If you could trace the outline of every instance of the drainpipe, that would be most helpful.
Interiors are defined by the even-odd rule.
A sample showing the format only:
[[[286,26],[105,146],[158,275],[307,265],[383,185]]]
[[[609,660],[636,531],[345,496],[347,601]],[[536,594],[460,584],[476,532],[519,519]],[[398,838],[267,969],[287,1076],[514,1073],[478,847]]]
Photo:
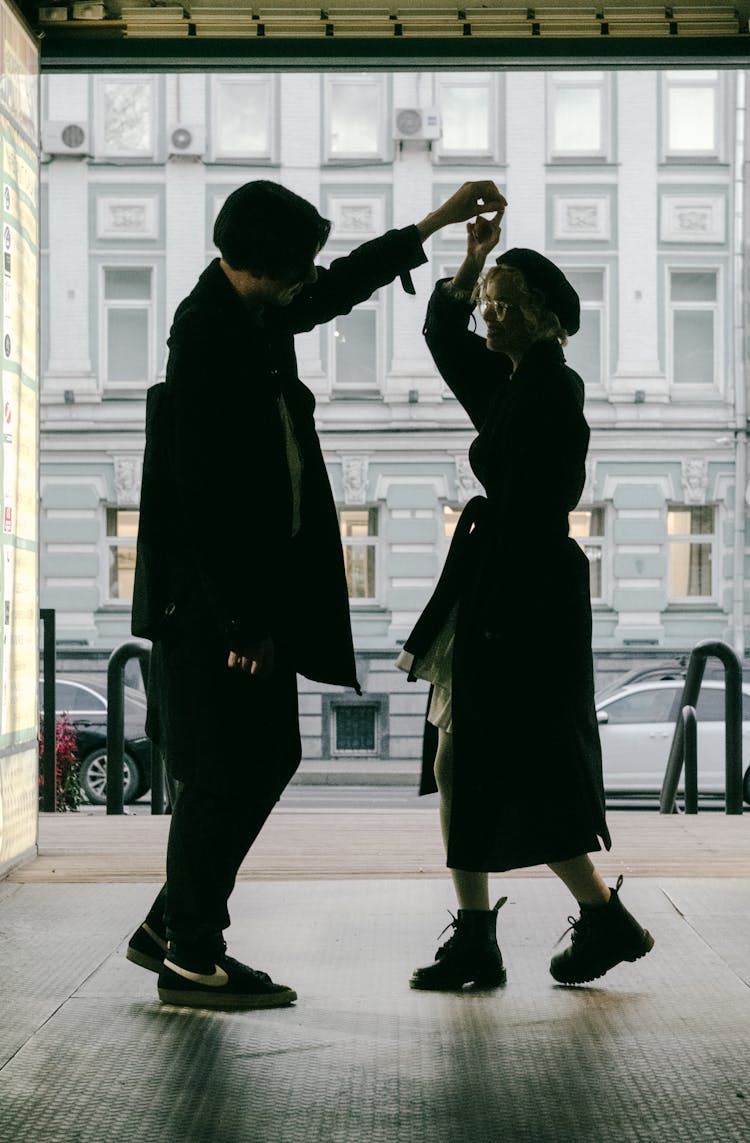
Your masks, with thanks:
[[[745,516],[748,469],[748,435],[746,378],[745,374],[746,336],[744,314],[747,286],[745,281],[744,234],[744,196],[746,108],[746,72],[739,69],[736,73],[736,100],[733,243],[735,288],[734,293],[734,393],[735,481],[734,514],[732,635],[735,652],[742,658],[745,653],[744,573],[745,569]]]

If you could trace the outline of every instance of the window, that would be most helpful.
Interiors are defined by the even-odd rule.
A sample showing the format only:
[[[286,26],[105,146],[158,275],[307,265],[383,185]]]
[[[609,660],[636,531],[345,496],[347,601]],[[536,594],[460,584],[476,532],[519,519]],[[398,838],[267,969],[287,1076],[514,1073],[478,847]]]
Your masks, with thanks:
[[[106,713],[107,705],[105,700],[87,687],[68,681],[56,679],[55,704],[57,712],[65,712],[69,714],[85,712],[91,712],[99,714]]]
[[[663,129],[665,158],[719,158],[719,72],[710,70],[700,71],[666,72],[663,76]]]
[[[677,689],[672,687],[661,687],[636,692],[613,701],[602,708],[606,712],[608,724],[645,723],[665,723],[671,721],[670,717],[677,693]]]
[[[715,533],[715,508],[711,506],[675,506],[668,509],[669,575],[669,597],[673,600],[691,600],[712,598],[714,594],[713,576]]]
[[[372,755],[377,753],[378,745],[378,706],[374,704],[337,704],[331,707],[333,719],[333,753],[337,755],[344,754],[355,754]]]
[[[328,161],[345,160],[368,160],[381,163],[385,158],[386,98],[383,78],[376,76],[346,75],[325,77],[326,91],[326,157]]]
[[[153,79],[122,79],[100,79],[96,81],[95,112],[98,116],[97,152],[105,157],[118,158],[148,159],[153,157],[155,148],[154,126],[155,118],[155,88]]]
[[[704,684],[700,690],[696,710],[696,714],[699,724],[707,721],[724,722],[726,711],[726,698],[724,685],[716,687],[709,687]],[[750,722],[750,695],[742,692],[742,722]]]
[[[440,159],[492,159],[496,157],[495,139],[497,132],[497,94],[494,77],[485,73],[450,73],[436,77],[436,99],[441,118],[442,134],[436,153]]]
[[[216,160],[226,160],[251,159],[272,161],[273,90],[271,77],[262,76],[258,77],[214,76],[211,80],[212,157]]]
[[[600,600],[603,596],[603,578],[602,569],[605,526],[605,510],[603,506],[574,510],[569,516],[570,535],[576,539],[589,561],[590,583],[590,592],[592,600]]]
[[[566,275],[580,297],[581,307],[580,328],[567,344],[564,351],[568,364],[580,374],[586,385],[601,384],[605,381],[605,335],[607,328],[605,305],[605,279],[603,270],[566,269]]]
[[[609,79],[601,72],[552,73],[548,77],[548,147],[550,159],[590,159],[601,160],[609,158],[610,142]]]
[[[136,543],[139,515],[139,511],[107,508],[108,580],[108,598],[119,603],[128,603],[132,602],[136,554]]]
[[[152,268],[122,266],[104,268],[103,275],[103,375],[105,383],[112,386],[146,385],[151,376],[153,325]]]
[[[366,390],[380,392],[380,297],[376,294],[366,302],[359,305],[351,313],[336,317],[330,328],[333,386],[339,389]]]
[[[443,515],[444,535],[449,541],[453,537],[461,514],[462,508],[446,504],[443,507]]]
[[[714,385],[718,377],[717,359],[718,272],[712,269],[681,269],[669,271],[669,297],[670,317],[669,321],[671,376],[674,385]]]
[[[339,511],[340,524],[349,597],[353,601],[373,601],[376,597],[376,564],[378,525],[378,510],[374,508],[346,508]]]

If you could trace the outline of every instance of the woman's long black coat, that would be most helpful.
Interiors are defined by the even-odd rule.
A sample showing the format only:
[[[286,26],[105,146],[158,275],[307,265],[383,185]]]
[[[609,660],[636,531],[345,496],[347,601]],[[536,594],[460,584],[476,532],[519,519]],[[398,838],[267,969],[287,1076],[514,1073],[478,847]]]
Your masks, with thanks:
[[[583,382],[566,364],[558,341],[539,341],[528,350],[514,375],[507,357],[487,350],[484,340],[467,329],[472,307],[449,296],[439,284],[429,304],[424,333],[439,371],[466,410],[479,433],[469,451],[470,465],[487,492],[464,508],[442,576],[427,607],[404,647],[418,657],[425,652],[455,602],[459,600],[453,667],[454,788],[447,862],[452,869],[496,871],[568,859],[610,844],[605,818],[598,728],[595,716],[588,561],[576,542],[568,536],[568,512],[575,507],[583,487],[589,432],[583,413]],[[428,723],[421,792],[435,791],[433,765],[436,736]]]

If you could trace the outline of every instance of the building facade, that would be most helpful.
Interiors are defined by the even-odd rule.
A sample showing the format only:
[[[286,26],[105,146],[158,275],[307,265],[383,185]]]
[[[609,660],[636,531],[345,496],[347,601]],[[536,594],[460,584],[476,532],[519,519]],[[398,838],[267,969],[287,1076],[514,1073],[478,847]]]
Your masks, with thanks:
[[[586,380],[591,442],[585,490],[570,527],[590,559],[596,663],[601,677],[651,658],[685,654],[701,638],[725,639],[743,654],[746,649],[748,545],[745,121],[745,72],[703,71],[627,71],[46,76],[43,81],[41,523],[41,606],[56,608],[60,658],[68,665],[105,655],[128,635],[147,386],[163,378],[170,316],[215,252],[211,240],[213,219],[229,191],[252,178],[277,179],[316,203],[334,225],[322,263],[391,226],[415,222],[468,178],[494,178],[509,201],[501,245],[541,249],[563,267],[582,297],[582,327],[565,354]],[[432,284],[461,263],[465,235],[461,225],[442,231],[428,243],[429,264],[415,272],[416,298],[390,286],[345,317],[297,339],[301,376],[316,395],[318,427],[340,516],[363,698],[302,682],[302,723],[306,758],[418,759],[425,691],[393,669],[393,659],[432,589],[462,505],[478,490],[466,460],[472,428],[434,369],[420,332]],[[534,503],[518,503],[517,546],[534,527]],[[195,520],[195,543],[211,543],[211,520]],[[552,686],[542,661],[537,686]]]

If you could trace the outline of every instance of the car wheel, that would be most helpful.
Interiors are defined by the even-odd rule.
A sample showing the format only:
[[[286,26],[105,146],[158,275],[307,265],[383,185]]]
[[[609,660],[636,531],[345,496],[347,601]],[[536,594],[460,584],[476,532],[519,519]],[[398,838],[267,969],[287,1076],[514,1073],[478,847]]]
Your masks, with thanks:
[[[744,775],[743,788],[743,796],[746,803],[750,804],[750,768],[749,766]]]
[[[106,749],[99,748],[87,756],[80,764],[80,782],[84,796],[91,804],[98,805],[106,804],[106,770],[107,754]],[[140,779],[137,765],[129,755],[125,754],[123,762],[123,803],[131,803],[137,795]]]

